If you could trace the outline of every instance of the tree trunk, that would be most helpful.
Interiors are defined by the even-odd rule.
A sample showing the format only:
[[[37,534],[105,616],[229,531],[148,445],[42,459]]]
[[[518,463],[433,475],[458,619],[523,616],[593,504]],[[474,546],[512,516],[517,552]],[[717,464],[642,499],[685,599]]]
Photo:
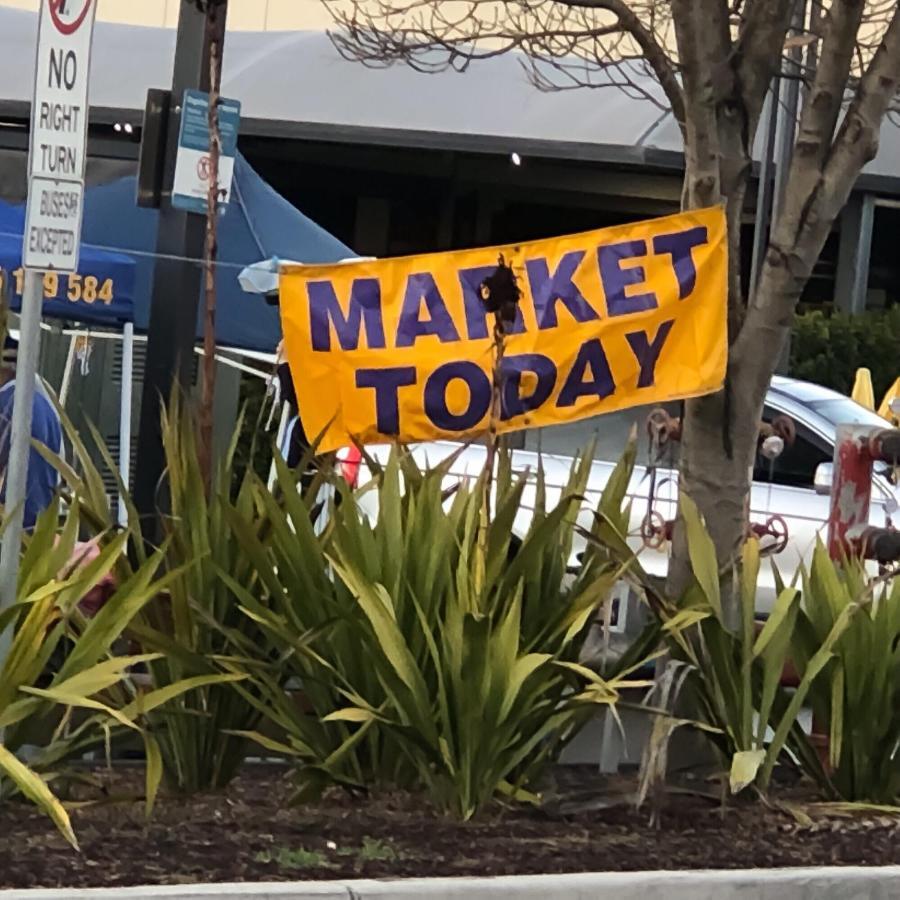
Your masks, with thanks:
[[[730,346],[725,388],[716,394],[686,401],[682,432],[680,488],[692,497],[707,522],[724,575],[729,577],[730,561],[737,557],[746,531],[747,504],[756,433],[762,401],[744,389],[743,374]],[[738,102],[708,104],[707,128],[689,129],[686,135],[686,169],[682,205],[685,210],[724,203],[728,229],[728,339],[731,346],[742,329],[744,314],[740,264],[740,231],[747,181],[751,169],[748,137],[754,130],[747,124],[747,111]],[[685,537],[679,523],[675,530],[668,582],[669,593],[677,597],[691,580],[691,568]],[[729,602],[727,587],[732,578],[723,576],[723,599],[727,622],[737,624],[735,604]]]
[[[680,486],[694,500],[705,519],[716,550],[723,578],[723,606],[728,627],[737,628],[741,619],[737,596],[729,587],[734,584],[731,574],[740,559],[740,550],[747,533],[752,472],[763,406],[771,375],[790,335],[795,306],[830,230],[820,221],[815,228],[806,228],[793,243],[795,250],[790,256],[779,252],[771,243],[762,266],[753,304],[749,307],[730,349],[725,391],[686,402],[682,442]],[[691,574],[684,538],[677,529],[673,550],[671,587],[676,590],[683,588]],[[739,254],[739,233],[729,232],[729,252]]]

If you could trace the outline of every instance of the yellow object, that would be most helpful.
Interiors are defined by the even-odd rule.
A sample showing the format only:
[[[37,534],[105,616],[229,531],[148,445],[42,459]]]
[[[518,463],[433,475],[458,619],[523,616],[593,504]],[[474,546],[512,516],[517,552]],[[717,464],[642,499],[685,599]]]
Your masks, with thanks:
[[[511,265],[522,293],[516,324],[505,339],[499,432],[570,422],[629,407],[714,392],[723,384],[727,358],[727,254],[725,213],[719,207],[588,233],[509,246],[325,266],[284,266],[280,279],[280,305],[287,357],[295,382],[304,430],[311,439],[321,435],[320,451],[328,452],[349,444],[472,438],[489,427],[494,365],[493,319],[484,309],[480,285],[496,270],[500,256]]]
[[[897,378],[890,388],[888,389],[878,410],[878,414],[883,418],[891,422],[896,426],[900,426],[900,417],[891,410],[891,402],[900,398],[900,378]]]
[[[854,385],[851,396],[854,401],[870,410],[875,411],[874,389],[872,384],[871,373],[868,368],[861,367],[857,371]]]

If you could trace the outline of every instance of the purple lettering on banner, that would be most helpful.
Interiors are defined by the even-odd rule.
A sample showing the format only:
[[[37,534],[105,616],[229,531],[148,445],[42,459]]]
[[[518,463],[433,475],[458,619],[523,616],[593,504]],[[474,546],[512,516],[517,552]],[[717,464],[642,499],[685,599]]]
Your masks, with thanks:
[[[331,326],[333,326],[342,350],[356,350],[359,345],[361,330],[365,327],[368,346],[373,349],[382,349],[386,347],[381,311],[381,294],[379,281],[374,278],[363,278],[352,281],[348,311],[345,316],[338,301],[333,284],[328,280],[309,282],[307,286],[308,295],[312,349],[319,352],[331,351]]]
[[[626,287],[640,284],[645,281],[644,267],[638,266],[622,269],[621,263],[626,260],[647,255],[646,241],[636,240],[598,247],[598,259],[601,279],[606,297],[608,315],[613,316],[625,315],[657,308],[658,302],[653,292],[626,296]]]
[[[462,292],[466,319],[468,339],[472,340],[483,339],[489,337],[488,314],[480,294],[480,287],[486,278],[494,273],[498,267],[494,266],[482,266],[458,270],[458,276]],[[524,333],[525,325],[520,306],[517,310],[516,319],[512,327],[508,329],[507,333],[518,334]]]
[[[500,376],[502,384],[501,397],[501,417],[504,421],[537,409],[548,399],[556,383],[557,371],[556,366],[550,358],[540,354],[520,354],[513,356],[507,356],[502,359]],[[521,395],[522,375],[527,372],[531,372],[537,377],[537,383],[532,392],[526,396]]]
[[[432,275],[428,273],[421,273],[408,276],[404,299],[398,323],[395,347],[412,347],[418,338],[430,335],[437,336],[441,343],[460,341],[460,337]],[[424,301],[429,317],[428,319],[419,319],[422,301]]]
[[[540,258],[529,260],[525,263],[532,294],[538,329],[543,330],[558,326],[557,303],[561,301],[577,322],[582,323],[599,319],[599,315],[588,303],[572,279],[578,267],[585,255],[585,251],[571,251],[563,256],[551,277],[546,259]]]
[[[679,299],[685,299],[693,292],[696,282],[696,269],[692,256],[692,248],[708,243],[708,229],[704,226],[699,226],[679,232],[656,236],[653,240],[653,249],[656,254],[669,254],[672,258],[673,266],[679,285]]]
[[[668,320],[661,323],[653,340],[649,341],[647,333],[643,331],[637,331],[626,334],[626,338],[640,367],[637,388],[651,387],[655,382],[655,369],[663,346],[674,324],[674,320]]]
[[[431,373],[426,382],[424,390],[424,406],[426,415],[436,427],[446,431],[462,432],[475,427],[487,413],[490,406],[492,394],[490,379],[475,363],[468,361],[454,361],[440,366]],[[447,389],[451,382],[458,379],[465,382],[469,390],[469,405],[462,413],[456,414],[450,411],[447,404]]]
[[[593,338],[583,343],[557,399],[557,407],[572,407],[582,396],[595,396],[601,400],[615,393],[615,384],[605,352],[599,339]]]
[[[399,387],[416,385],[416,369],[412,366],[372,369],[359,369],[356,373],[356,387],[361,388],[370,388],[375,390],[376,428],[381,435],[398,435],[400,431],[399,400],[398,395]]]

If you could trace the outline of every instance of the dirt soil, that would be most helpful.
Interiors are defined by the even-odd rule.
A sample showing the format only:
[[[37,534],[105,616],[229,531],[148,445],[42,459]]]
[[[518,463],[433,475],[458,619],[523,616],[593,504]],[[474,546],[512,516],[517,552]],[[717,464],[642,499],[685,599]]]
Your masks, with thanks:
[[[671,796],[659,829],[649,826],[647,810],[637,811],[629,801],[631,782],[603,780],[587,772],[567,772],[564,784],[545,809],[496,810],[464,825],[436,814],[418,797],[396,795],[360,798],[333,792],[316,805],[289,806],[290,784],[284,770],[254,765],[227,793],[190,798],[161,797],[152,821],[147,825],[139,802],[115,801],[74,809],[73,822],[81,844],[81,854],[71,850],[46,819],[22,802],[0,806],[0,888],[87,887],[213,882],[520,874],[620,870],[899,864],[900,860],[900,819],[874,814],[838,817],[815,814],[812,822],[758,803],[730,803],[725,807],[711,798],[679,793]],[[137,791],[135,775],[106,776],[110,795]]]

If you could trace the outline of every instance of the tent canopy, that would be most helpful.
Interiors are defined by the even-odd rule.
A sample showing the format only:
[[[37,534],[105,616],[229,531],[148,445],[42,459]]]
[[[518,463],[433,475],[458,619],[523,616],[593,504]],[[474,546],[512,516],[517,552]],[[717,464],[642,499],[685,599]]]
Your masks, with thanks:
[[[135,263],[126,255],[81,246],[78,276],[59,275],[55,279],[45,278],[43,316],[101,326],[118,327],[134,318]],[[23,238],[25,215],[24,207],[10,205],[0,201],[0,268],[11,275],[11,308],[18,313],[21,307],[22,276],[21,271]]]
[[[216,274],[217,296],[217,339],[221,344],[248,350],[273,351],[281,338],[281,329],[278,312],[256,296],[245,293],[238,282],[238,276],[243,268],[264,258],[275,256],[311,263],[331,263],[354,255],[352,251],[296,209],[261,179],[239,154],[236,161],[231,202],[219,222],[219,266]],[[146,331],[149,321],[157,231],[158,211],[136,207],[136,178],[129,177],[87,190],[82,241],[91,245],[131,253],[136,258],[135,323],[137,330]],[[202,335],[202,304],[197,326],[197,336]],[[185,261],[185,265],[201,266],[199,261]]]

